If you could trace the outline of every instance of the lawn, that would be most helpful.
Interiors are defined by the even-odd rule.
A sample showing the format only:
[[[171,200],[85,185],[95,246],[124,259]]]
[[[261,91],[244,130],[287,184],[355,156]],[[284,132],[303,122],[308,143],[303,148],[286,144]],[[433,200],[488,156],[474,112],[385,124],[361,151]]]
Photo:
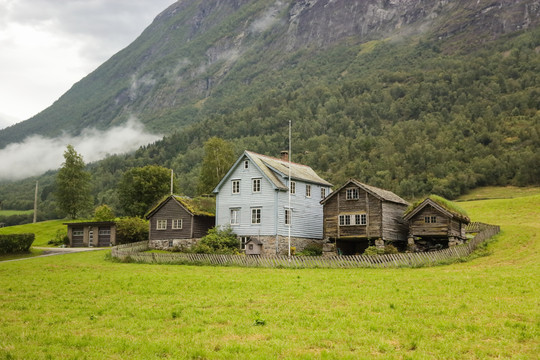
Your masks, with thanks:
[[[7,216],[5,217],[16,215],[28,215],[33,214],[33,210],[0,210],[0,216]]]
[[[51,246],[47,244],[49,240],[54,239],[57,231],[60,230],[67,230],[66,225],[62,225],[67,222],[64,218],[63,220],[53,220],[41,222],[34,224],[28,224],[12,226],[8,227],[0,228],[0,234],[11,234],[30,233],[34,233],[36,237],[32,245],[33,246]]]
[[[114,263],[105,259],[107,251],[55,256],[0,264],[0,358],[19,359],[390,359],[534,359],[540,353],[539,270],[540,191],[523,197],[465,202],[460,203],[474,220],[502,225],[502,232],[487,246],[491,254],[466,263],[416,269],[260,269],[130,264]]]

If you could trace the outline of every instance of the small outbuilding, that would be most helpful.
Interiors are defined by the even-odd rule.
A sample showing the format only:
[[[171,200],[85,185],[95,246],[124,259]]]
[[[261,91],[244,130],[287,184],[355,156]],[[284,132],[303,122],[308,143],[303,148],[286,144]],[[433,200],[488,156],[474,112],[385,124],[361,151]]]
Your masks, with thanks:
[[[375,243],[380,246],[391,243],[398,247],[405,247],[407,238],[407,225],[402,217],[409,204],[408,202],[392,192],[362,183],[354,179],[349,179],[346,183],[326,197],[321,202],[324,207],[324,237],[331,241],[335,241],[339,253],[347,255],[361,254],[369,246]]]
[[[66,223],[68,229],[67,233],[69,240],[69,247],[107,247],[116,245],[116,223],[113,221],[103,221],[101,222],[88,222]]]
[[[195,244],[198,239],[206,235],[209,229],[215,226],[215,198],[203,197],[193,199],[185,196],[171,195],[163,199],[147,213],[146,217],[149,221],[149,238],[151,247],[156,248],[189,247]]]
[[[470,220],[466,212],[453,203],[441,197],[434,195],[430,195],[429,197],[412,205],[404,214],[404,219],[409,223],[409,245],[427,248],[436,246],[441,247],[447,247],[457,245],[463,243],[466,239],[465,229]]]
[[[263,243],[256,238],[252,238],[246,242],[245,247],[245,251],[246,255],[261,255],[262,253],[262,249]]]

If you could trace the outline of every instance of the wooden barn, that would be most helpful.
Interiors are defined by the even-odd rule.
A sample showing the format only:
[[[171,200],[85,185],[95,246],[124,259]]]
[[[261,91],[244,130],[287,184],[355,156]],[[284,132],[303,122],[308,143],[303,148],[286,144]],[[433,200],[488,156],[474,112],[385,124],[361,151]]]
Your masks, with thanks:
[[[103,221],[101,222],[88,222],[66,223],[63,225],[67,225],[67,232],[70,244],[70,247],[103,247],[114,246],[116,243],[116,223],[113,221]]]
[[[438,196],[430,195],[429,197],[420,202],[415,204],[408,209],[404,216],[409,225],[409,243],[424,250],[431,248],[437,248],[453,246],[462,243],[466,240],[465,229],[470,220],[465,211],[461,209],[454,204],[447,200]]]
[[[147,213],[146,217],[149,221],[149,239],[151,243],[154,242],[154,247],[161,248],[168,248],[176,246],[186,246],[188,247],[194,244],[181,240],[186,239],[197,239],[206,235],[209,229],[215,226],[215,200],[212,198],[201,198],[193,199],[184,196],[170,195],[161,201]]]
[[[407,226],[402,217],[409,203],[392,192],[362,183],[354,179],[350,179],[342,186],[333,192],[321,201],[324,206],[324,236],[330,240],[335,241],[338,252],[342,254],[361,254],[369,246],[374,244],[383,245],[382,241],[387,244],[391,243],[395,246],[403,248],[406,246],[407,234]]]

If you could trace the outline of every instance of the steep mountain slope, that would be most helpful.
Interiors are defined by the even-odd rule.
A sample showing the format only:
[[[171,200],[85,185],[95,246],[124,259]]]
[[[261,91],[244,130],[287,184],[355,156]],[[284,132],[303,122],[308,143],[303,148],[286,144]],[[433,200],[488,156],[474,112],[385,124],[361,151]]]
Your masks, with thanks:
[[[179,129],[213,115],[233,112],[250,105],[254,98],[265,98],[271,89],[287,87],[291,91],[315,83],[330,83],[343,80],[343,72],[358,58],[355,46],[374,40],[399,40],[419,36],[437,43],[443,52],[452,53],[467,50],[505,34],[537,27],[540,17],[539,0],[348,0],[187,0],[177,2],[160,14],[139,38],[75,85],[54,104],[29,120],[0,131],[0,149],[11,142],[16,142],[31,134],[54,136],[64,131],[77,134],[87,127],[108,128],[123,122],[135,115],[151,130]],[[328,59],[328,52],[342,47],[354,50],[342,52],[340,57]],[[329,61],[334,63],[324,71],[317,71],[318,66]],[[291,83],[291,72],[299,82]]]

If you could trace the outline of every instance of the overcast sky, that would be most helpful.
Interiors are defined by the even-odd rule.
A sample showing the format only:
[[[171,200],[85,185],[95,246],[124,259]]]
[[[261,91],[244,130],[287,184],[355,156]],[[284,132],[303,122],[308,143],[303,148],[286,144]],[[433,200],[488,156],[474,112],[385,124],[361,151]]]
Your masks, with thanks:
[[[172,4],[176,0],[0,0],[0,129],[18,121],[26,120],[52,104],[76,82],[91,72],[113,55],[136,39],[158,14]]]

